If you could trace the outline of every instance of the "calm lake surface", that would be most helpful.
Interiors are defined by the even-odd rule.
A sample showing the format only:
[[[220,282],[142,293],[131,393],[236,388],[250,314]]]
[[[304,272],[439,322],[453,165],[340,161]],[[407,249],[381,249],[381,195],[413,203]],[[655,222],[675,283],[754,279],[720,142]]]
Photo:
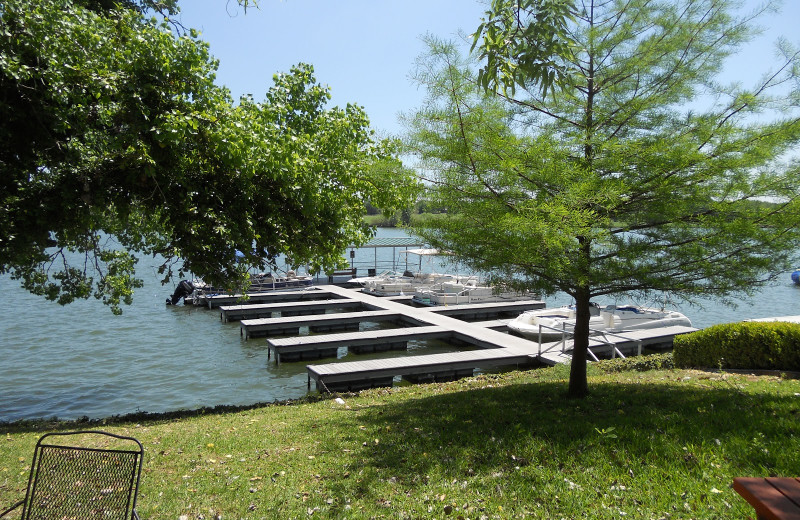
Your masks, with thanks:
[[[277,365],[267,359],[266,339],[258,338],[245,341],[239,336],[239,323],[221,323],[218,312],[190,306],[165,307],[165,298],[173,292],[174,284],[161,286],[154,266],[144,259],[137,266],[146,286],[136,292],[133,305],[125,308],[122,316],[113,316],[107,307],[93,299],[63,306],[29,294],[7,276],[0,277],[0,289],[10,304],[0,318],[0,421],[55,417],[70,419],[83,417],[98,418],[143,411],[160,412],[220,405],[244,405],[303,397],[307,392],[306,362]],[[679,308],[699,327],[754,318],[800,314],[800,290],[786,273],[779,282],[734,309],[710,301],[699,307]],[[380,268],[406,269],[401,249],[356,250],[355,264],[364,276],[377,255]],[[411,342],[407,353],[391,352],[384,356],[428,354],[458,349],[442,342]],[[379,238],[404,236],[402,230],[379,229]],[[548,298],[548,307],[569,303],[567,298]],[[346,356],[344,350],[339,356],[365,360],[366,356]],[[655,302],[636,302],[651,305]]]

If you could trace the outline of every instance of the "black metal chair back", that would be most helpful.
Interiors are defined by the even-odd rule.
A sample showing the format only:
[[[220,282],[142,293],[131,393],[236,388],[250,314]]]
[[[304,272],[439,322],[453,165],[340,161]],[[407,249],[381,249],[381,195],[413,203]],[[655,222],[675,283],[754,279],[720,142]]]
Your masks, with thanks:
[[[22,520],[84,519],[125,520],[138,519],[135,509],[143,455],[143,447],[137,439],[96,431],[84,431],[68,433],[50,433],[40,438],[36,445],[26,497],[23,505]],[[64,445],[64,441],[71,441],[80,435],[87,439],[100,441],[88,448],[84,442],[80,446]]]

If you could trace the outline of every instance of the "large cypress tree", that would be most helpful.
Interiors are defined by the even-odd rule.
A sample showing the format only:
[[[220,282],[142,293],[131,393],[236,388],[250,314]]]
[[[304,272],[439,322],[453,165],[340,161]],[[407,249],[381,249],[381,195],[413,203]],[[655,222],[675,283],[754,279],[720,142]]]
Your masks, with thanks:
[[[798,55],[783,42],[783,59],[761,75],[739,70],[751,87],[721,84],[716,78],[724,62],[755,35],[752,16],[740,18],[729,0],[494,0],[474,38],[478,66],[460,61],[452,46],[433,41],[431,54],[418,70],[418,79],[429,88],[429,102],[408,120],[410,149],[418,154],[434,202],[449,208],[448,217],[430,221],[418,231],[437,247],[447,249],[474,268],[492,272],[548,294],[561,291],[575,299],[577,315],[569,394],[582,397],[587,391],[586,363],[589,335],[590,300],[605,295],[668,294],[677,299],[720,298],[753,291],[794,265],[800,243],[800,165],[791,155],[800,138],[800,111],[797,85]]]

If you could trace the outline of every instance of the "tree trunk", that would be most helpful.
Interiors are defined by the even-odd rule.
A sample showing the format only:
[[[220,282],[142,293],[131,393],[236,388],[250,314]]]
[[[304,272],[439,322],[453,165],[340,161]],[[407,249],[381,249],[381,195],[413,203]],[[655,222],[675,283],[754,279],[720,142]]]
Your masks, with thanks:
[[[580,398],[585,397],[588,393],[587,368],[587,356],[589,340],[590,301],[589,290],[582,288],[577,291],[575,296],[576,312],[576,321],[573,341],[574,341],[570,371],[570,375],[568,392],[568,396],[574,398]]]
[[[573,341],[573,346],[568,393],[568,397],[579,398],[585,397],[588,393],[587,368],[587,356],[589,340],[590,300],[590,289],[586,286],[577,287],[574,295],[576,307],[576,320]],[[586,172],[592,172],[594,155],[593,142],[595,132],[593,114],[595,89],[594,80],[594,46],[590,39],[589,52],[589,60],[587,74],[586,101],[584,119],[585,129],[584,157]],[[578,237],[581,247],[581,252],[587,270],[591,264],[591,242],[584,237]],[[589,8],[589,20],[590,26],[594,26],[594,2],[592,1]]]

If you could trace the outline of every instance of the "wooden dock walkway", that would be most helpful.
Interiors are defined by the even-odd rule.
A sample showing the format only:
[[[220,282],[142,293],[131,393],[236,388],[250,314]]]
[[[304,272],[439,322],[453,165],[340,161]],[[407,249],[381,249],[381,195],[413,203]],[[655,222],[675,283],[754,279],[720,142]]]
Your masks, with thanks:
[[[527,365],[533,360],[529,354],[521,354],[508,349],[497,348],[471,351],[352,362],[344,362],[308,366],[308,384],[310,389],[312,378],[316,383],[316,388],[321,391],[355,391],[367,388],[392,385],[395,377],[400,376],[413,382],[434,382],[449,381],[463,377],[472,376],[476,367],[487,368],[502,366]]]
[[[452,338],[454,333],[451,329],[439,326],[422,326],[397,329],[383,329],[366,331],[313,336],[304,336],[288,338],[272,338],[267,341],[270,353],[274,352],[276,356],[276,362],[315,359],[323,357],[335,357],[339,348],[345,347],[357,353],[374,352],[393,350],[406,350],[408,340],[447,339]]]
[[[744,321],[761,322],[777,322],[796,323],[800,323],[800,316],[784,316],[780,317],[771,317],[761,318],[746,320]]]
[[[471,375],[477,370],[497,367],[563,363],[570,360],[571,341],[541,345],[527,339],[505,333],[508,318],[526,310],[544,308],[544,302],[533,300],[436,307],[414,307],[407,304],[407,298],[381,298],[351,289],[331,285],[315,287],[316,291],[288,291],[259,304],[220,306],[220,316],[223,321],[241,320],[240,332],[246,338],[262,335],[293,335],[289,337],[267,339],[269,358],[274,352],[276,362],[300,361],[325,357],[336,357],[341,347],[357,353],[407,349],[407,341],[435,338],[470,346],[471,350],[446,354],[418,355],[376,360],[339,362],[307,366],[309,388],[313,379],[320,391],[343,391],[390,385],[398,377],[417,382],[450,380]],[[643,347],[671,345],[674,335],[697,330],[689,327],[671,327],[643,331],[627,332],[622,335],[592,338],[591,356],[640,354]],[[400,324],[401,328],[358,331],[359,323],[388,320]],[[349,332],[302,336],[298,336],[300,327],[308,327],[311,332],[345,330]]]
[[[523,366],[539,364],[552,365],[571,362],[572,341],[568,341],[564,347],[559,341],[542,345],[523,339],[527,344],[525,348],[501,347],[445,354],[437,354],[378,360],[346,362],[307,366],[309,389],[313,379],[316,383],[316,388],[321,391],[354,391],[367,388],[391,385],[397,376],[416,382],[446,381],[473,375],[475,369],[483,369],[501,366]],[[692,332],[698,330],[691,327],[665,327],[657,329],[624,332],[617,336],[608,336],[603,340],[594,337],[590,342],[590,358],[598,359],[597,355],[625,356],[624,352],[631,354],[640,354],[643,347],[671,345],[674,335]],[[454,337],[463,341],[466,336],[454,332]],[[500,333],[509,338],[516,337]]]
[[[634,330],[621,332],[617,334],[606,333],[591,337],[589,344],[590,359],[598,360],[598,356],[623,357],[630,355],[642,355],[642,348],[657,349],[671,348],[673,338],[678,335],[698,331],[695,327],[677,326],[670,326],[653,329]],[[554,342],[543,344],[541,349],[537,356],[542,363],[552,365],[571,361],[571,351],[575,342],[569,338],[562,346],[562,342]]]
[[[495,302],[472,304],[464,304],[444,306],[424,307],[430,312],[464,320],[485,319],[500,316],[505,316],[515,318],[524,311],[544,308],[544,303],[539,301],[525,300],[520,300],[516,301],[511,301]]]
[[[273,313],[277,312],[284,316],[293,316],[307,314],[321,314],[329,310],[377,310],[381,309],[358,300],[341,298],[343,299],[317,300],[302,302],[290,302],[261,304],[220,306],[220,317],[223,322],[235,321],[248,318],[255,318],[272,317]]]
[[[296,301],[319,300],[337,298],[338,296],[317,287],[310,287],[310,288],[283,290],[265,291],[248,293],[244,302],[241,300],[246,296],[241,294],[227,295],[209,295],[199,297],[195,305],[205,306],[212,309],[227,305],[246,304],[257,304]]]
[[[287,317],[240,320],[240,333],[246,340],[253,337],[263,337],[273,335],[299,335],[300,327],[308,327],[311,332],[321,332],[339,330],[358,330],[361,322],[378,322],[389,321],[404,325],[423,325],[395,311],[384,310],[376,311],[348,312],[326,314],[308,315],[300,317]]]

